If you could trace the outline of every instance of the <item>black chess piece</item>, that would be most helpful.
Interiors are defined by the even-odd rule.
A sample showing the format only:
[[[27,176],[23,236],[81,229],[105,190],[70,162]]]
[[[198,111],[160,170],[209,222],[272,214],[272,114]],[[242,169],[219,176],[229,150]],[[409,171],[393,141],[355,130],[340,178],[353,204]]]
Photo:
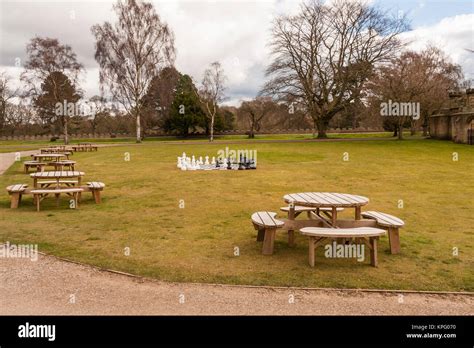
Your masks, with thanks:
[[[220,168],[220,165],[219,158],[218,158],[215,163],[215,167],[218,168]]]
[[[245,155],[244,154],[243,161],[243,165],[244,169],[248,169],[248,161]]]
[[[230,170],[232,169],[232,166],[231,159],[229,156],[227,164],[227,169]]]
[[[250,169],[256,169],[256,165],[255,160],[251,159],[253,160],[250,160],[249,170]]]

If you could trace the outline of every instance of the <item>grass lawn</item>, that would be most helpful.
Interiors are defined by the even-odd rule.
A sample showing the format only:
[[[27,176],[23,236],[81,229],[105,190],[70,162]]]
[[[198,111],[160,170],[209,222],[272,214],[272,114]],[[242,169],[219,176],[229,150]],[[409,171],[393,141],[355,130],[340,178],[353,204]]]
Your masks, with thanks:
[[[0,196],[0,240],[15,243],[37,243],[42,251],[95,265],[171,281],[207,282],[241,284],[322,287],[474,291],[474,185],[474,147],[445,141],[417,140],[393,141],[375,140],[352,142],[262,143],[250,141],[228,146],[232,149],[256,149],[258,153],[258,169],[254,171],[181,171],[176,168],[176,157],[182,153],[213,156],[226,146],[224,142],[208,145],[147,142],[138,146],[101,148],[98,152],[74,154],[73,159],[79,161],[78,169],[87,172],[84,181],[99,180],[106,183],[102,204],[95,205],[90,194],[84,194],[80,210],[69,210],[65,197],[60,208],[56,207],[53,199],[45,199],[40,213],[35,212],[31,196],[25,197],[19,210],[10,210],[7,192]],[[278,211],[283,204],[282,195],[301,191],[328,191],[358,194],[371,198],[366,210],[378,210],[396,215],[407,223],[401,231],[401,254],[389,255],[387,237],[381,238],[378,269],[354,260],[324,258],[322,247],[318,249],[315,269],[308,266],[307,239],[297,234],[297,247],[287,247],[285,232],[277,234],[274,256],[263,256],[250,220],[251,213],[260,210]],[[22,171],[21,164],[16,163],[0,179],[1,188],[14,183],[33,183]],[[123,161],[126,150],[131,154],[131,161]],[[343,162],[343,152],[349,152],[349,161]],[[452,161],[453,152],[459,153],[459,161]],[[240,256],[234,256],[234,247],[239,247]],[[129,257],[123,252],[126,247],[131,248]],[[459,256],[453,256],[453,248],[458,248]],[[342,215],[353,216],[352,209]],[[403,200],[403,208],[398,208],[399,200]],[[178,207],[183,199],[184,208]]]
[[[247,135],[215,135],[215,142],[224,142],[228,141],[239,142],[251,142],[281,140],[314,140],[313,134],[262,134],[256,135],[254,139],[249,139]],[[58,145],[63,145],[63,141],[51,142],[48,140],[31,140],[27,141],[19,140],[0,140],[0,153],[34,150],[43,147]],[[388,139],[394,139],[391,132],[368,132],[366,133],[328,133],[328,138],[333,139],[359,139],[370,138],[375,139],[379,138]],[[178,143],[198,141],[203,142],[209,141],[206,136],[191,136],[188,138],[184,138],[173,136],[160,136],[158,137],[149,137],[144,139],[144,143],[157,142],[170,143]],[[132,144],[136,143],[135,138],[98,138],[93,139],[70,139],[70,145],[83,142],[87,142],[103,144]],[[411,136],[408,131],[404,133],[404,137],[408,139],[418,139],[422,137],[418,135]]]

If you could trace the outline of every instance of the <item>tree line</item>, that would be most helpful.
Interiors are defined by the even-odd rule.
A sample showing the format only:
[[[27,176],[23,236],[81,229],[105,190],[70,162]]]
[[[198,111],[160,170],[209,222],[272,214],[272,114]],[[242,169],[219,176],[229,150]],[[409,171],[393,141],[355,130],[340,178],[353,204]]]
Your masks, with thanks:
[[[176,51],[173,31],[160,17],[151,3],[140,0],[119,0],[113,7],[117,21],[97,24],[90,29],[95,41],[95,57],[100,69],[100,94],[85,101],[78,79],[86,71],[70,45],[64,44],[53,38],[33,37],[26,47],[27,58],[21,78],[22,87],[14,90],[10,78],[3,72],[0,77],[0,132],[62,132],[66,144],[71,130],[86,129],[93,132],[128,133],[134,130],[137,142],[158,130],[184,137],[203,130],[212,142],[215,131],[246,127],[250,138],[264,128],[313,128],[317,137],[326,138],[328,127],[350,127],[382,125],[401,138],[405,127],[415,131],[420,128],[428,134],[428,117],[439,110],[448,96],[448,91],[462,88],[463,75],[460,66],[452,63],[447,55],[438,48],[430,46],[420,53],[408,50],[398,36],[409,28],[406,17],[391,17],[386,11],[363,2],[334,1],[329,4],[316,0],[303,2],[297,15],[278,15],[273,24],[270,43],[271,60],[266,70],[266,81],[255,99],[243,101],[239,107],[222,106],[226,96],[226,76],[221,64],[216,61],[209,64],[199,83],[175,68]],[[420,104],[420,116],[393,114],[381,116],[381,105],[389,101]]]

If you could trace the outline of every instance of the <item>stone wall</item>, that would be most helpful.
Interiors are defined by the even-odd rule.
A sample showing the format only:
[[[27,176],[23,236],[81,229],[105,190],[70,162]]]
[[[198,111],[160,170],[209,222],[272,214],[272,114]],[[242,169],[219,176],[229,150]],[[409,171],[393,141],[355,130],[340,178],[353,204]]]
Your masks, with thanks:
[[[444,140],[451,140],[457,143],[469,143],[468,135],[469,133],[469,129],[474,129],[474,92],[472,89],[463,94],[458,93],[454,94],[451,94],[447,105],[437,114],[430,117],[430,135],[432,138]]]

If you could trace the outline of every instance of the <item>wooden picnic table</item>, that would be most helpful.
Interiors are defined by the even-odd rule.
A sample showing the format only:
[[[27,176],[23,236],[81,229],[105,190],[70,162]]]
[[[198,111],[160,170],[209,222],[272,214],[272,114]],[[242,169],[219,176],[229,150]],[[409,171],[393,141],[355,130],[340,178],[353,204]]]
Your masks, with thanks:
[[[41,184],[40,180],[47,180],[48,186],[52,183],[56,185],[59,189],[62,179],[77,179],[77,185],[73,185],[78,187],[81,186],[81,180],[85,173],[78,171],[46,171],[44,172],[38,172],[30,174],[30,176],[34,181],[34,188],[38,188]],[[68,184],[71,184],[71,180]]]
[[[70,155],[72,154],[72,150],[68,150],[64,148],[56,147],[57,148],[51,147],[47,148],[41,148],[40,151],[41,154],[48,154],[57,153],[61,154],[61,153]]]
[[[288,194],[283,197],[285,202],[289,204],[288,219],[285,226],[288,231],[289,242],[290,246],[294,244],[294,230],[304,227],[312,227],[321,226],[321,222],[328,227],[337,228],[340,223],[337,219],[337,208],[355,208],[355,220],[361,220],[361,207],[368,204],[369,200],[367,197],[356,195],[340,193],[320,192],[303,192]],[[316,211],[317,220],[295,221],[295,206],[313,207]],[[331,208],[331,212],[323,211],[322,213],[331,219],[329,221],[320,213],[319,208]],[[359,227],[360,224],[349,222],[341,222],[348,224],[344,227]],[[363,226],[367,225],[364,222]]]
[[[312,207],[317,209],[322,208],[332,208],[332,222],[334,223],[337,219],[337,208],[355,208],[355,220],[361,220],[361,207],[369,203],[369,199],[367,197],[356,195],[340,193],[320,192],[305,192],[303,193],[295,193],[284,195],[284,201],[290,204],[290,211],[291,209],[291,204],[298,206]]]
[[[69,155],[68,154],[60,153],[51,153],[45,154],[47,153],[43,153],[41,154],[32,154],[31,156],[34,160],[38,161],[42,160],[53,161],[53,160],[58,161],[63,158],[69,159]]]
[[[76,152],[81,152],[79,151],[85,152],[92,151],[96,151],[98,150],[98,146],[90,143],[79,143],[78,145],[74,146],[72,146],[72,150]]]

